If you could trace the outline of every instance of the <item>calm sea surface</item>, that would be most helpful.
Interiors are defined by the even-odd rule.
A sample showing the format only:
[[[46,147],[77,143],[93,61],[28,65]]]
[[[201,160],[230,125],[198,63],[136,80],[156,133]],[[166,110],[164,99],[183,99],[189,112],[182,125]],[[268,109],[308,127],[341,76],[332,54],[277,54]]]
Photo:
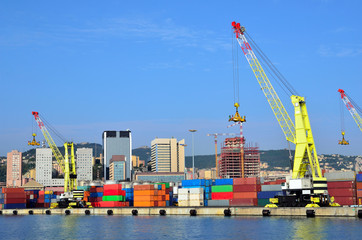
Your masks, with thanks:
[[[84,239],[170,239],[282,239],[342,239],[346,240],[351,239],[362,239],[362,220],[355,218],[310,218],[264,217],[203,217],[199,216],[195,217],[183,216],[111,216],[60,216],[35,215],[31,216],[0,216],[0,239]]]

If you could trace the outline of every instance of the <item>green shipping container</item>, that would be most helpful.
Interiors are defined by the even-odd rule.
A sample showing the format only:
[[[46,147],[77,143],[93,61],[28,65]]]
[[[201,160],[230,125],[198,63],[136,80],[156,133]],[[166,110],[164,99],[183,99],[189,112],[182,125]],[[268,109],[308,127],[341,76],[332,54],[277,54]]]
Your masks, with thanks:
[[[213,193],[220,192],[233,192],[233,185],[214,185],[216,186],[212,186],[211,192],[215,192]]]
[[[125,201],[125,197],[123,196],[119,196],[116,195],[112,196],[104,196],[102,197],[102,201]]]
[[[270,203],[269,199],[258,199],[258,206],[263,207],[268,204]]]

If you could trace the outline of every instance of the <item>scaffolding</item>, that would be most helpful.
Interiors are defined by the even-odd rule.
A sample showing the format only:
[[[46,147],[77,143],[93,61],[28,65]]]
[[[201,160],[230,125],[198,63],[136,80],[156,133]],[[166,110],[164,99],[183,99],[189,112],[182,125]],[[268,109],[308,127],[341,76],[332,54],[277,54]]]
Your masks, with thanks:
[[[221,178],[242,178],[242,161],[244,164],[244,177],[259,177],[260,173],[260,154],[257,146],[253,146],[249,143],[248,146],[244,146],[245,141],[244,138],[237,137],[233,138],[225,138],[224,145],[221,150],[221,154],[219,164],[219,174]]]

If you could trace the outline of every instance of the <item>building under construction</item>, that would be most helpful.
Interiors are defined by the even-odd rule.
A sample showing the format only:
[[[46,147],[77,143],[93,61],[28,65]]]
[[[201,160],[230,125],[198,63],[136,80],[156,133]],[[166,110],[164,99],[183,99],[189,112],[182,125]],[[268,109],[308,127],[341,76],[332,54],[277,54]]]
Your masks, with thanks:
[[[244,146],[245,142],[244,138],[237,137],[233,138],[226,138],[224,142],[224,146],[222,147],[220,160],[219,163],[219,176],[222,178],[236,178],[247,177],[258,177],[260,174],[260,154],[257,146],[250,146],[252,145]]]

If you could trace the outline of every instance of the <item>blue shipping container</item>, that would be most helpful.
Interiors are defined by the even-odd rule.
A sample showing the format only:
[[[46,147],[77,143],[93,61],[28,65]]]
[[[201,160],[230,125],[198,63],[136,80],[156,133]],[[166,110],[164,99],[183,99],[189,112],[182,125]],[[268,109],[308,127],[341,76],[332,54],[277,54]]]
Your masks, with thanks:
[[[357,174],[356,177],[356,181],[358,182],[362,182],[362,174]]]
[[[90,197],[103,197],[103,193],[101,192],[98,192],[94,193],[90,193]]]
[[[216,179],[213,185],[233,185],[233,179],[231,178],[229,179]]]
[[[260,199],[266,199],[273,198],[278,195],[282,195],[284,193],[281,191],[266,191],[264,192],[258,192],[257,194],[257,198]]]
[[[22,209],[26,208],[26,204],[14,203],[16,204],[5,204],[3,205],[3,209]]]
[[[205,186],[205,179],[196,179],[194,180],[182,180],[182,185],[183,187],[190,186]]]

